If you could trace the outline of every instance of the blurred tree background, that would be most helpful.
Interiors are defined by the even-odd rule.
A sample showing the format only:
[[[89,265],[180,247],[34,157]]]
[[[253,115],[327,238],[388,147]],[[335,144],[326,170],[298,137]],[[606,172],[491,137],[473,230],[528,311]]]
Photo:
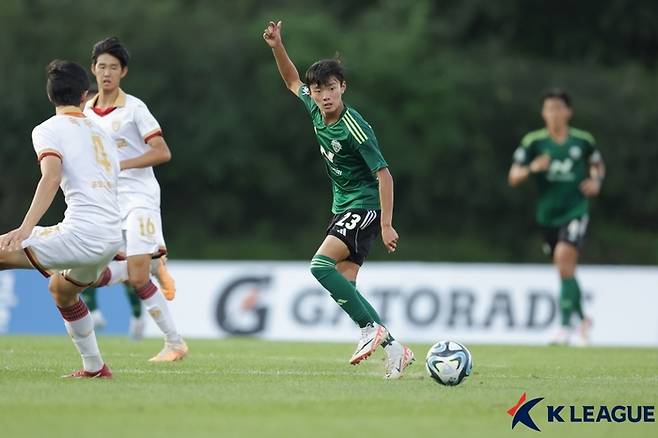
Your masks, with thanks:
[[[519,190],[507,187],[506,176],[513,151],[525,133],[541,127],[539,96],[546,87],[557,85],[570,89],[574,100],[574,126],[593,132],[608,164],[608,174],[601,197],[593,202],[584,262],[658,264],[658,97],[658,2],[650,0],[505,1],[468,0],[256,1],[167,0],[132,2],[116,0],[4,0],[0,6],[0,91],[1,138],[0,151],[0,231],[17,227],[28,207],[39,174],[31,144],[30,130],[53,112],[45,94],[45,65],[53,58],[71,59],[88,65],[92,44],[108,35],[119,35],[134,56],[122,88],[145,101],[162,125],[173,153],[173,162],[156,169],[163,193],[162,205],[165,234],[172,258],[263,259],[308,259],[320,243],[330,214],[330,187],[304,107],[283,87],[270,52],[260,36],[269,19],[284,21],[284,41],[301,74],[312,61],[339,53],[349,73],[346,101],[357,108],[374,127],[396,183],[395,225],[401,236],[398,253],[390,258],[378,244],[372,259],[401,260],[513,262],[543,261],[534,216],[536,193],[531,183]],[[50,224],[62,217],[62,199],[43,221]]]

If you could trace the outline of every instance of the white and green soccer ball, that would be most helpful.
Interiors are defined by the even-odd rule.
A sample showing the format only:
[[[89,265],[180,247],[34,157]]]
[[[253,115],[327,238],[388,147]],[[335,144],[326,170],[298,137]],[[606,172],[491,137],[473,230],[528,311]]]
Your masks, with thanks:
[[[429,350],[426,357],[426,369],[432,379],[441,384],[451,386],[460,384],[463,379],[471,374],[473,362],[471,353],[465,346],[457,342],[444,340],[436,343]]]

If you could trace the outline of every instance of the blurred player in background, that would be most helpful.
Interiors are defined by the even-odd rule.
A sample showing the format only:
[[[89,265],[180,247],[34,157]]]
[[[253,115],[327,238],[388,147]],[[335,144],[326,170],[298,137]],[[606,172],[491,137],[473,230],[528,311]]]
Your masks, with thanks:
[[[174,281],[167,271],[162,256],[166,255],[160,212],[160,188],[153,171],[153,166],[170,161],[171,154],[158,123],[142,101],[131,95],[126,94],[120,87],[121,80],[128,72],[129,53],[116,37],[109,37],[95,44],[92,50],[92,61],[91,70],[96,78],[99,94],[85,103],[85,114],[104,128],[113,139],[118,152],[121,170],[119,177],[118,195],[122,219],[122,227],[125,243],[125,252],[117,257],[126,259],[112,262],[96,286],[127,282],[133,287],[149,313],[165,336],[165,347],[150,361],[157,362],[177,361],[187,355],[188,347],[177,330],[165,298],[173,299],[175,292]],[[150,278],[151,272],[156,276],[163,292],[161,293]]]
[[[129,302],[131,312],[131,316],[129,324],[129,333],[132,338],[136,340],[142,339],[144,330],[144,324],[142,304],[133,287],[129,283],[124,283],[125,294]],[[95,329],[102,329],[108,324],[101,310],[98,306],[97,299],[97,290],[94,286],[86,289],[81,293],[81,297],[87,306],[91,314]],[[95,83],[90,85],[87,95],[87,101],[95,97],[98,92],[98,88]]]
[[[49,289],[64,320],[66,328],[82,357],[83,368],[65,377],[86,378],[112,378],[112,373],[103,361],[97,343],[92,319],[87,307],[78,295],[85,287],[93,283],[122,246],[121,222],[117,192],[119,164],[112,140],[102,128],[83,115],[82,107],[90,83],[85,69],[74,62],[55,60],[47,67],[47,94],[57,113],[33,129],[32,138],[42,175],[35,192],[32,203],[20,227],[0,237],[0,269],[23,268],[35,268],[50,279]],[[36,226],[53,201],[60,186],[67,206],[63,221],[52,227]]]
[[[582,293],[575,276],[579,252],[582,248],[588,223],[588,199],[599,194],[605,171],[605,166],[594,139],[589,133],[570,127],[569,123],[572,116],[571,98],[565,90],[553,89],[544,94],[542,101],[542,115],[546,128],[527,134],[517,149],[508,176],[509,185],[515,187],[532,177],[537,183],[539,194],[536,218],[544,233],[546,253],[552,257],[561,279],[560,301],[561,325],[552,343],[569,344],[571,334],[571,317],[574,312],[581,321],[578,328],[580,345],[588,345],[591,320],[585,317],[582,306]]]
[[[399,236],[392,225],[393,197],[393,181],[386,162],[381,154],[376,137],[370,125],[351,107],[343,103],[342,96],[346,88],[343,68],[337,59],[318,61],[309,68],[305,76],[305,82],[301,82],[297,69],[288,56],[281,39],[281,21],[277,23],[270,22],[262,36],[271,48],[280,74],[288,89],[300,99],[310,114],[314,129],[333,189],[332,217],[324,240],[311,261],[311,272],[328,291],[337,303],[362,330],[362,336],[349,363],[356,365],[367,358],[382,344],[387,356],[385,376],[391,379],[399,378],[404,370],[414,359],[413,351],[394,339],[383,325],[378,313],[356,289],[357,274],[379,233],[388,252],[395,252]]]

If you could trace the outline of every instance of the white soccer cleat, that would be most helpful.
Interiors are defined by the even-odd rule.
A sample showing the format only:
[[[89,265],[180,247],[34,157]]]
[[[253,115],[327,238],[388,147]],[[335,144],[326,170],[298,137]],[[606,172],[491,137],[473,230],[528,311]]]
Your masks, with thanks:
[[[102,313],[99,309],[96,309],[92,311],[91,310],[90,315],[92,319],[95,331],[96,330],[100,330],[104,329],[107,325],[107,321],[105,319]]]
[[[130,337],[134,340],[141,340],[144,334],[145,324],[144,318],[140,317],[139,318],[131,317],[129,325],[129,331]]]
[[[370,323],[361,329],[362,333],[361,338],[358,343],[356,350],[350,360],[350,364],[356,365],[369,357],[386,338],[388,336],[388,332],[386,328],[376,323]]]
[[[588,318],[584,318],[580,323],[578,328],[578,332],[579,336],[576,346],[583,347],[589,346],[590,342],[590,330],[592,325],[592,321]]]
[[[385,350],[387,356],[385,378],[390,379],[397,379],[403,376],[401,375],[407,367],[415,361],[414,353],[407,346],[395,341]]]
[[[155,356],[148,360],[151,362],[172,362],[181,360],[187,355],[188,351],[188,347],[185,342],[181,339],[179,343],[169,343],[165,342],[164,348]]]
[[[561,326],[555,333],[549,344],[552,345],[568,346],[570,343],[571,331],[570,327]]]

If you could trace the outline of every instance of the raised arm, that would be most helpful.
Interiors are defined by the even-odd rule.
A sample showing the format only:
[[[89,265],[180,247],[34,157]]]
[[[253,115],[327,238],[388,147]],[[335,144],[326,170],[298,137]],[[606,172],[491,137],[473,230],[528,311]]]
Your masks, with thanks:
[[[287,88],[297,96],[302,83],[297,70],[287,53],[283,44],[281,36],[282,21],[275,22],[270,21],[263,33],[263,37],[265,41],[271,48],[280,74]]]

